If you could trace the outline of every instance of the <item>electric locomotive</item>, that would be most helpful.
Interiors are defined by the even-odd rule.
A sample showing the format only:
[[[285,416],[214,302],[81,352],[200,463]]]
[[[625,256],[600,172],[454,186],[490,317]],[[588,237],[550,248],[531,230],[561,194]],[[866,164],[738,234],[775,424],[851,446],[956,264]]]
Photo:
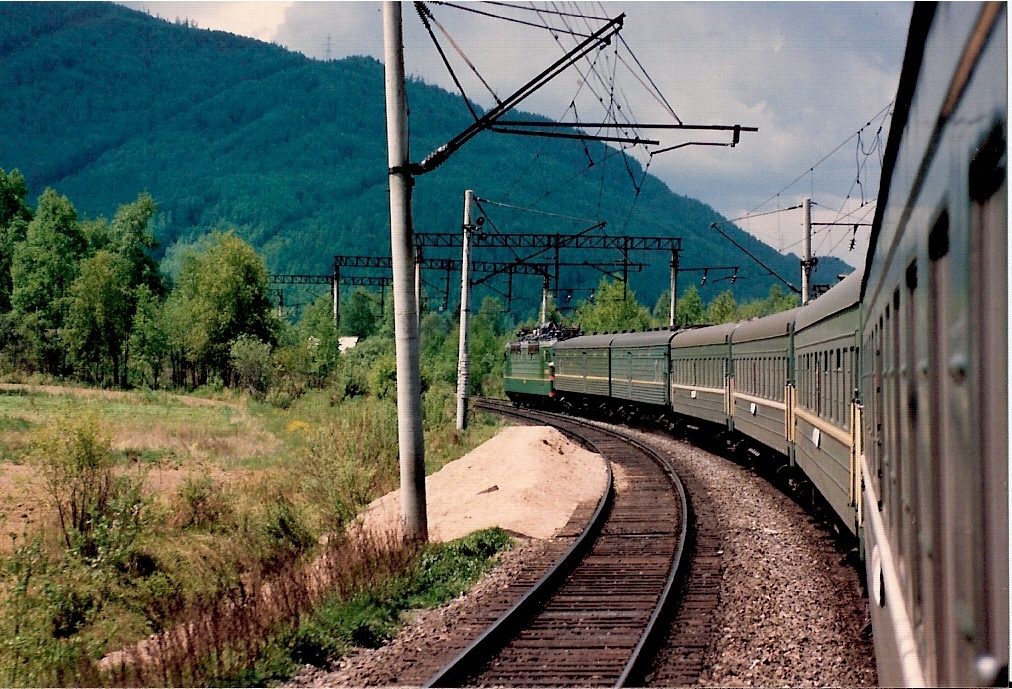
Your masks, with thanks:
[[[554,348],[557,343],[580,334],[579,328],[563,327],[550,321],[533,328],[521,329],[517,334],[517,339],[509,342],[506,347],[503,385],[505,394],[516,405],[523,404],[534,407],[544,406],[555,398],[554,381]]]

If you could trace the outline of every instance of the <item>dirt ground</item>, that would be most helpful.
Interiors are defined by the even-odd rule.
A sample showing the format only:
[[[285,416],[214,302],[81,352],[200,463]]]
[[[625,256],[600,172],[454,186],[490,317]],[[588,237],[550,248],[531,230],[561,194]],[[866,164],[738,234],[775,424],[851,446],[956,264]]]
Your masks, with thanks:
[[[547,427],[520,426],[505,428],[500,434],[426,479],[427,516],[430,541],[446,541],[461,537],[473,531],[497,525],[514,534],[541,539],[551,538],[565,525],[577,505],[584,501],[598,499],[604,490],[606,471],[601,457],[573,443],[558,431]],[[399,489],[373,502],[362,515],[365,529],[385,531],[400,524],[401,517]]]

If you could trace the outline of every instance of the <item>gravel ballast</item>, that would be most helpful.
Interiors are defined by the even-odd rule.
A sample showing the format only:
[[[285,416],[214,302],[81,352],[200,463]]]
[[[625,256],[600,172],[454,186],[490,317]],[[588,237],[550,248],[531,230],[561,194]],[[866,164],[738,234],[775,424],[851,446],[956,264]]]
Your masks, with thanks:
[[[835,545],[835,537],[807,514],[798,504],[753,471],[664,434],[639,434],[644,440],[669,453],[694,503],[708,503],[706,507],[716,525],[722,568],[719,599],[712,622],[711,638],[697,686],[875,686],[877,682],[872,641],[861,634],[866,622],[865,603],[858,575]],[[664,654],[662,650],[653,683],[664,686]]]

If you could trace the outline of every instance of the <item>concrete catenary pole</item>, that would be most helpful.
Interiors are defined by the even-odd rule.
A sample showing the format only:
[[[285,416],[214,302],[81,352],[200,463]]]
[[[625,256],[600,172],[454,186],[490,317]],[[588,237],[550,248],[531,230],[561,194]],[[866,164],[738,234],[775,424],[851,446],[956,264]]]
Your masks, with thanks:
[[[807,304],[810,299],[810,279],[812,263],[811,248],[811,199],[805,198],[803,202],[804,232],[803,243],[802,272],[802,278],[801,293],[802,304]]]
[[[340,322],[339,315],[339,294],[340,272],[335,258],[332,279],[332,299],[333,321],[335,330],[339,329]]]
[[[548,319],[548,310],[549,290],[550,284],[549,277],[546,273],[543,277],[543,282],[542,297],[540,315],[540,324],[546,323]]]
[[[423,250],[421,246],[417,246],[415,250],[414,283],[415,287],[416,308],[416,312],[418,316],[419,328],[420,328],[422,305],[422,268]]]
[[[669,329],[674,330],[677,325],[677,315],[676,311],[677,305],[677,275],[679,267],[679,256],[677,250],[671,249],[670,272],[670,292],[669,315]]]
[[[470,242],[473,229],[471,217],[471,209],[473,201],[473,190],[466,190],[464,198],[461,281],[460,319],[457,382],[457,405],[456,428],[461,431],[467,427],[467,417],[469,378],[469,327],[470,305],[470,273],[471,251]]]
[[[424,440],[422,422],[418,324],[413,279],[413,232],[411,214],[411,177],[409,158],[406,91],[404,73],[401,3],[389,0],[383,3],[384,48],[390,209],[391,217],[391,254],[393,274],[399,452],[402,513],[405,539],[427,541],[427,524],[424,461]]]

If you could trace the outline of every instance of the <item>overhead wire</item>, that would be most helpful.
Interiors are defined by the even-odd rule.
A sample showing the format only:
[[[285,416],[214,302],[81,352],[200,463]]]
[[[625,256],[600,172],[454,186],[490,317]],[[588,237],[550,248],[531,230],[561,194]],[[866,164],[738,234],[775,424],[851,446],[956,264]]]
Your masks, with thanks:
[[[585,90],[606,112],[605,122],[613,122],[623,135],[633,131],[639,139],[630,97],[619,82],[620,70],[633,76],[643,89],[655,100],[681,125],[681,120],[624,38],[618,33],[619,41],[612,41],[611,50],[603,48],[586,54],[572,65],[580,77],[576,92],[565,112],[572,110],[579,123],[578,99]],[[506,198],[513,199],[519,182],[537,165],[544,191],[523,210],[535,210],[561,188],[597,167],[601,175],[595,216],[599,219],[603,208],[604,187],[608,177],[608,162],[616,155],[621,155],[624,168],[633,190],[633,197],[622,226],[625,230],[633,218],[652,160],[649,156],[636,175],[629,160],[629,152],[639,144],[619,142],[617,147],[603,146],[593,153],[585,140],[580,142],[588,164],[556,186],[550,183],[541,157],[548,144],[547,139],[507,190]],[[562,43],[562,36],[583,37],[594,33],[590,21],[611,21],[605,18],[591,16],[583,12],[569,12],[553,1],[549,7],[524,7],[501,2],[485,3],[485,6],[530,12],[539,18],[540,25],[500,13],[481,10],[451,2],[436,2],[438,5],[547,30],[565,55],[568,51]],[[435,21],[439,29],[481,80],[481,75],[444,28]],[[483,85],[499,101],[493,89],[482,79]],[[464,89],[458,84],[461,94],[467,99]],[[603,127],[597,127],[597,136],[601,133]],[[578,27],[571,19],[583,25]],[[628,61],[622,51],[628,52]]]
[[[447,70],[464,100],[465,104],[475,121],[480,119],[465,91],[463,86],[455,72],[440,44],[431,28],[429,21],[431,14],[422,2],[415,2],[414,5],[417,13],[424,27],[427,31],[441,58]]]
[[[502,15],[478,9],[472,6],[434,0],[433,4],[436,4],[483,16],[490,18],[497,19],[530,27],[552,31],[558,31],[572,35],[579,38],[588,38],[593,32],[584,34],[573,31],[565,31],[555,27],[548,27],[519,19],[506,15]],[[516,9],[527,9],[525,8],[499,3],[486,2],[481,4],[507,6]],[[600,19],[600,21],[609,21],[606,19]]]
[[[894,101],[891,101],[875,115],[862,127],[842,142],[808,169],[789,183],[782,189],[772,196],[756,206],[750,212],[757,210],[783,193],[806,175],[812,172],[821,164],[831,157],[853,139],[855,138],[860,131],[869,126],[879,117],[888,111],[893,107]]]

